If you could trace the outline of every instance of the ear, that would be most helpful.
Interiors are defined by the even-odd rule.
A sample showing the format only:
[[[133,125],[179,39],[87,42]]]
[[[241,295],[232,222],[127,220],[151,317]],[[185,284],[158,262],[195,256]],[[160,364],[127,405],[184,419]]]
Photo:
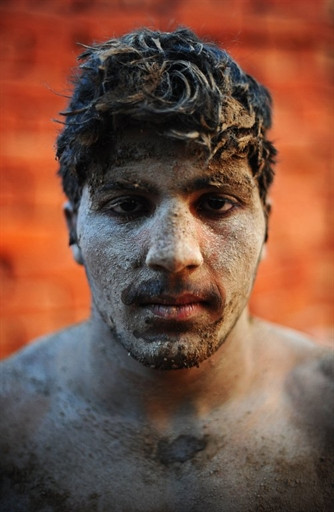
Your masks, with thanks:
[[[265,227],[265,231],[264,244],[266,244],[268,240],[269,220],[272,209],[272,203],[270,198],[267,198],[265,203],[264,206]]]
[[[263,261],[266,257],[267,253],[267,246],[265,242],[262,247],[260,255],[259,262]]]
[[[77,209],[70,202],[66,202],[63,209],[69,234],[69,244],[71,248],[74,259],[78,264],[83,265],[83,259],[80,247],[79,247],[77,239]]]

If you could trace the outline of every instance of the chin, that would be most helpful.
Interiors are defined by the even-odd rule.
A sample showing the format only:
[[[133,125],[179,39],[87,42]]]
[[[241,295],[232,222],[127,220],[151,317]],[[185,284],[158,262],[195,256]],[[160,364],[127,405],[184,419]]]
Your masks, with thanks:
[[[130,346],[126,346],[122,343],[131,357],[145,366],[153,369],[162,370],[173,370],[197,367],[216,352],[223,342],[223,340],[214,342],[208,339],[200,339],[194,340],[193,336],[189,340],[185,335],[176,340],[169,336],[165,335],[157,339],[140,339],[135,343]]]

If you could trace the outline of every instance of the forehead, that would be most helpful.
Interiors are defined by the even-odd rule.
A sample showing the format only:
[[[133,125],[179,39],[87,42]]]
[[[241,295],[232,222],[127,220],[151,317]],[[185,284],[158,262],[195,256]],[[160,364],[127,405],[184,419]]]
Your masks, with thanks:
[[[115,143],[105,157],[103,168],[103,172],[99,173],[99,186],[93,188],[101,189],[109,185],[127,187],[127,185],[132,186],[144,187],[177,189],[186,192],[210,186],[225,185],[231,187],[247,189],[249,193],[258,187],[246,158],[222,154],[219,159],[208,160],[208,152],[197,143],[187,143],[157,134],[152,131],[136,129],[119,135]]]

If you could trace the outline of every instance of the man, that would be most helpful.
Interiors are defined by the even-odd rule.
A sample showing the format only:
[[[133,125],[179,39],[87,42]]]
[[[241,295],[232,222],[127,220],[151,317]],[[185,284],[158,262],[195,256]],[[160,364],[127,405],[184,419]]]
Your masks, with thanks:
[[[85,267],[92,294],[92,310],[90,320],[43,339],[2,364],[2,511],[135,511],[156,512],[329,511],[333,497],[332,477],[333,387],[331,354],[294,332],[250,317],[247,304],[266,240],[269,209],[267,193],[273,177],[275,150],[266,137],[271,121],[271,101],[267,90],[243,72],[227,53],[198,39],[192,32],[182,29],[169,33],[140,30],[86,49],[58,145],[57,153],[64,190],[69,200],[65,209],[74,259]]]

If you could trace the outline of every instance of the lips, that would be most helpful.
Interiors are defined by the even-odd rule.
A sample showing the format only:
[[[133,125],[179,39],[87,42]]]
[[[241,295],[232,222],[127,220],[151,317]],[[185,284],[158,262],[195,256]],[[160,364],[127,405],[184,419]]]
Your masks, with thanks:
[[[194,303],[205,302],[204,298],[198,294],[194,294],[187,293],[180,295],[171,295],[165,294],[143,298],[140,302],[140,305],[155,304],[159,304],[167,306],[181,306],[188,305]]]
[[[187,293],[182,295],[176,296],[165,295],[147,298],[140,302],[138,305],[149,310],[155,315],[165,319],[178,321],[187,320],[194,316],[200,314],[207,305],[207,302],[201,297],[197,295]]]
[[[198,286],[180,281],[172,285],[163,278],[158,280],[154,279],[142,282],[138,284],[130,286],[124,290],[121,295],[122,302],[128,306],[136,306],[149,312],[162,320],[166,320],[183,321],[191,319],[206,312],[215,316],[220,315],[222,310],[223,303],[223,299],[217,288],[213,285],[207,286]]]

